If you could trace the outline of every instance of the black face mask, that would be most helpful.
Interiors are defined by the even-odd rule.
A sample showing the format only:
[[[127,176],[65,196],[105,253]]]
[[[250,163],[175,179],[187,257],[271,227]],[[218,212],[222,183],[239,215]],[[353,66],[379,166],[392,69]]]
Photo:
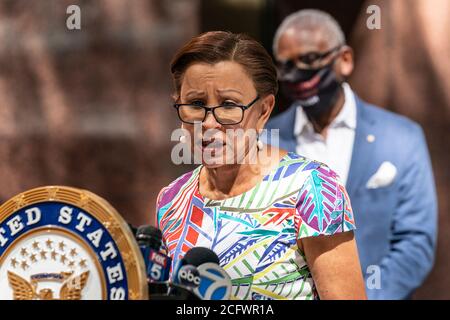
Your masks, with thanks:
[[[301,69],[294,67],[288,72],[284,73],[283,78],[281,82],[284,93],[292,100],[303,107],[306,113],[320,114],[333,107],[337,100],[339,90],[341,87],[341,83],[337,78],[333,69],[334,61],[319,69]]]

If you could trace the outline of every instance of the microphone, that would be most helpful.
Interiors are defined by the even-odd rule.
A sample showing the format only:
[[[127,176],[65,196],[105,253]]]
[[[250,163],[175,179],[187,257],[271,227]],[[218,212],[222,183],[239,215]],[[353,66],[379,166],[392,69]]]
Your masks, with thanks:
[[[200,297],[193,292],[196,287],[200,285],[201,278],[197,269],[192,263],[189,259],[189,252],[180,260],[174,268],[171,279],[169,292],[169,296],[177,300],[200,300]],[[187,260],[186,257],[187,254],[188,258]]]
[[[197,268],[201,278],[200,285],[193,291],[203,300],[227,300],[230,298],[232,285],[231,284],[231,280],[229,276],[224,269],[217,264],[213,263],[206,263],[201,265]]]
[[[175,295],[179,294],[179,287],[186,289],[193,293],[193,297],[203,300],[225,300],[229,299],[231,292],[231,281],[228,275],[219,265],[220,260],[216,254],[210,249],[202,247],[194,247],[186,253],[184,257],[179,262],[173,275],[170,293]]]
[[[167,282],[169,279],[169,274],[171,262],[170,258],[161,252],[162,238],[162,234],[160,230],[150,225],[143,225],[138,228],[136,234],[136,239],[142,254],[144,258],[147,274],[149,294],[167,294],[168,289]]]

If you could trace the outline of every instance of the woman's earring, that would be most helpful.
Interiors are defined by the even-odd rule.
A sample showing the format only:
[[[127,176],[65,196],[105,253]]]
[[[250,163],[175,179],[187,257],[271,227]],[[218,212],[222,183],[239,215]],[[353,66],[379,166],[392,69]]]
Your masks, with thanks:
[[[257,147],[257,150],[260,151],[262,150],[264,146],[262,141],[260,140],[260,136],[258,133],[257,140],[257,145],[256,143]]]
[[[187,136],[184,135],[180,136],[179,140],[181,144],[182,143],[186,143],[186,137]]]

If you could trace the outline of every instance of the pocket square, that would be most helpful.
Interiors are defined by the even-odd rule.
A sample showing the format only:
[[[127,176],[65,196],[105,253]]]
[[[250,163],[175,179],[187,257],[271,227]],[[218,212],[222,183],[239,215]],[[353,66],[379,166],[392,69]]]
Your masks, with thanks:
[[[380,166],[376,172],[368,181],[366,185],[366,188],[370,189],[374,189],[388,186],[389,185],[393,182],[397,174],[397,169],[391,162],[385,161]]]

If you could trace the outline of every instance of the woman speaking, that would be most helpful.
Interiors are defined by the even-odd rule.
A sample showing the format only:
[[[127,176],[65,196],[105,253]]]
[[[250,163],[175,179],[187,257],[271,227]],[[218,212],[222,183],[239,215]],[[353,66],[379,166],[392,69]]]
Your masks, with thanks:
[[[365,299],[365,290],[353,230],[355,226],[349,198],[337,175],[325,165],[262,143],[259,136],[275,105],[275,96],[278,90],[276,69],[270,56],[259,43],[245,35],[226,32],[208,32],[192,39],[179,50],[172,61],[171,70],[175,86],[174,116],[177,114],[186,133],[180,140],[190,146],[190,150],[200,156],[201,164],[193,171],[183,175],[161,190],[157,203],[157,223],[162,232],[167,249],[175,264],[190,249],[197,246],[211,248],[218,256],[221,264],[232,280],[232,299]],[[257,134],[240,136],[241,132]]]

